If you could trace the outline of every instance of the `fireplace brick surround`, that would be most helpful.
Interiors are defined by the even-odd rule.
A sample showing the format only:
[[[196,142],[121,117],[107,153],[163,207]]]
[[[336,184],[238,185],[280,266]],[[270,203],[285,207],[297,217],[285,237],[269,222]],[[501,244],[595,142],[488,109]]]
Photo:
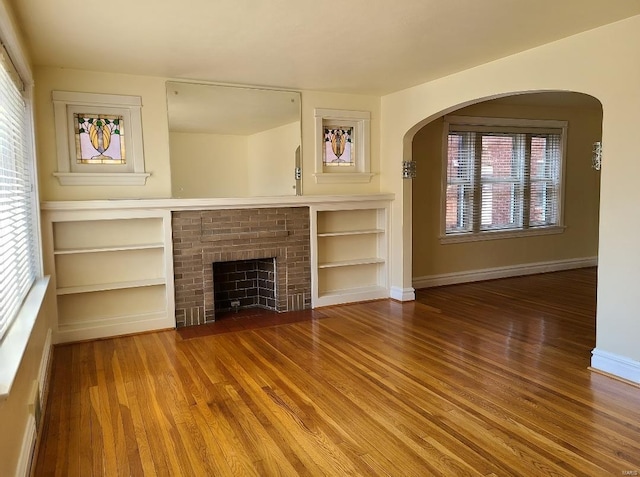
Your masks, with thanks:
[[[276,311],[281,312],[311,308],[311,289],[309,207],[263,208],[185,211],[172,212],[173,251],[175,290],[175,313],[177,326],[189,326],[215,321],[213,274],[213,263],[230,261],[275,258],[276,266]]]

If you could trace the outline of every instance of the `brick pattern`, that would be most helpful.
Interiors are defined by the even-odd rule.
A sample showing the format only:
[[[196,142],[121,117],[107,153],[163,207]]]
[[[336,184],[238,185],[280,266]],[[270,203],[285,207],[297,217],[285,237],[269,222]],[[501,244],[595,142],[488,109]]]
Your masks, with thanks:
[[[275,310],[280,312],[311,308],[309,212],[308,206],[256,209],[235,209],[204,211],[177,211],[172,213],[176,319],[177,326],[186,326],[215,321],[215,311],[213,278],[213,264],[221,262],[275,258],[276,267],[275,278]]]

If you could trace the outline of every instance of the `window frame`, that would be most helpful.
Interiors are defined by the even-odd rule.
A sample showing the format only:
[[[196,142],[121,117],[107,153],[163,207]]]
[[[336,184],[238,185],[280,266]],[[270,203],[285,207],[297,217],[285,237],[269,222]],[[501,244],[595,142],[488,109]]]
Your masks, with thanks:
[[[141,115],[142,101],[141,96],[132,96],[64,91],[52,91],[52,99],[54,107],[54,113],[58,170],[53,174],[62,186],[109,186],[113,185],[126,186],[144,186],[148,178],[151,174],[145,171]],[[126,164],[77,164],[74,113],[104,114],[122,116],[125,126],[123,138],[126,145]]]
[[[315,169],[314,176],[317,183],[369,183],[374,175],[371,171],[370,156],[370,133],[371,113],[367,111],[356,111],[316,108],[314,112],[315,124]],[[325,136],[324,129],[341,126],[348,126],[353,128],[353,143],[354,165],[347,167],[339,167],[325,166],[324,161]]]
[[[479,117],[450,115],[444,117],[442,137],[440,226],[439,235],[439,240],[441,244],[470,242],[555,234],[563,233],[566,228],[564,221],[564,202],[567,138],[569,121],[561,120]],[[469,131],[493,133],[502,133],[515,132],[527,134],[534,134],[552,130],[560,130],[560,162],[558,170],[558,196],[557,211],[558,221],[555,225],[504,229],[476,230],[446,233],[447,185],[449,134],[452,125],[469,127]],[[474,167],[472,171],[472,184],[480,173],[480,167]],[[528,180],[525,185],[524,196],[529,196],[532,181]],[[473,216],[471,220],[476,221]]]
[[[25,53],[20,42],[10,15],[4,5],[0,4],[0,39],[23,84],[22,96],[25,102],[26,146],[30,157],[29,166],[33,190],[31,197],[32,220],[31,235],[34,250],[35,278],[20,307],[0,342],[0,403],[8,398],[25,352],[48,288],[49,277],[43,276],[43,254],[42,250],[37,163],[35,143],[34,85],[32,73]]]

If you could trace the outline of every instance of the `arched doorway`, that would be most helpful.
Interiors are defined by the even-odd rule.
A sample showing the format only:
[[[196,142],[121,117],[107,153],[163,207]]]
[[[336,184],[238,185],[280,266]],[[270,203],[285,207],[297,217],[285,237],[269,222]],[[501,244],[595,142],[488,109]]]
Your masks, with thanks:
[[[507,276],[595,265],[598,246],[598,221],[600,174],[591,168],[591,155],[593,142],[602,140],[602,106],[598,100],[585,94],[566,92],[541,92],[515,95],[479,102],[449,111],[450,115],[473,117],[568,121],[563,179],[563,231],[554,235],[470,241],[454,243],[445,241],[442,219],[444,214],[443,187],[443,144],[445,140],[443,115],[429,121],[414,133],[411,142],[411,158],[417,162],[418,175],[411,185],[412,193],[412,275],[414,288],[472,281]]]

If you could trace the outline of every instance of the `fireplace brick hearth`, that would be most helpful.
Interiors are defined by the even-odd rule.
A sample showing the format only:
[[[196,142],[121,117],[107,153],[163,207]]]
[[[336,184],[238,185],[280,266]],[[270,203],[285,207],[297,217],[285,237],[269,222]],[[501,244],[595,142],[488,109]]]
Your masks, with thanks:
[[[276,280],[275,309],[280,312],[311,308],[310,238],[309,233],[309,207],[280,207],[273,208],[235,209],[196,211],[177,211],[172,214],[176,325],[180,327],[200,324],[215,321],[215,311],[213,277],[213,263],[232,261],[275,258],[276,268]]]

